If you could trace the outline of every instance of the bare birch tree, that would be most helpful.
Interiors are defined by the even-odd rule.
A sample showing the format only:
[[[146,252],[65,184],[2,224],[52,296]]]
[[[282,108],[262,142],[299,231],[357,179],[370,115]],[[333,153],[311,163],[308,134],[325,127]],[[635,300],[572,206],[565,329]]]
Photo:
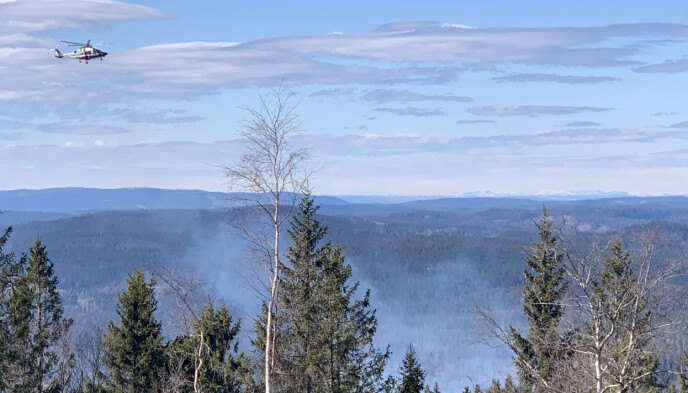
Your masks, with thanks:
[[[654,231],[642,228],[638,236],[634,236],[632,252],[624,251],[620,239],[604,240],[599,238],[584,246],[580,237],[559,230],[557,236],[559,241],[554,251],[564,257],[561,261],[570,290],[567,296],[551,304],[566,308],[566,315],[561,326],[548,337],[549,345],[560,347],[558,353],[567,353],[571,360],[562,364],[555,374],[543,374],[536,350],[523,351],[528,343],[496,320],[487,311],[479,310],[479,314],[486,324],[490,335],[513,351],[520,378],[524,373],[529,379],[520,381],[522,391],[565,392],[625,393],[633,391],[658,392],[661,388],[663,375],[676,372],[660,369],[657,345],[683,330],[683,302],[669,284],[672,279],[683,275],[679,262],[665,260],[658,264],[653,254],[660,238]],[[563,357],[559,355],[550,361],[560,361]]]
[[[292,147],[290,138],[301,130],[301,122],[296,112],[295,93],[280,86],[259,97],[258,107],[243,107],[249,118],[239,124],[244,143],[244,151],[237,163],[223,168],[230,190],[252,193],[246,198],[253,203],[261,216],[267,220],[272,236],[264,236],[246,227],[240,229],[245,238],[269,256],[269,261],[264,260],[268,280],[266,301],[264,379],[266,393],[270,393],[275,344],[274,329],[274,319],[276,311],[276,299],[280,278],[280,273],[283,267],[280,257],[280,235],[282,226],[288,218],[298,199],[298,194],[305,190],[308,178],[305,166],[310,158],[308,151]]]
[[[597,393],[612,392],[626,392],[638,390],[651,392],[660,390],[658,377],[661,372],[654,347],[655,342],[683,325],[679,319],[681,306],[673,303],[674,296],[666,293],[668,280],[679,274],[677,266],[671,264],[661,267],[653,267],[653,257],[656,240],[651,232],[645,232],[637,239],[638,251],[633,255],[623,249],[620,239],[614,240],[609,247],[593,246],[587,254],[577,258],[567,253],[567,272],[572,283],[577,290],[571,301],[570,309],[578,314],[578,319],[583,319],[584,323],[576,329],[577,339],[573,349],[577,356],[579,368],[577,374],[580,381],[587,380],[591,390]]]

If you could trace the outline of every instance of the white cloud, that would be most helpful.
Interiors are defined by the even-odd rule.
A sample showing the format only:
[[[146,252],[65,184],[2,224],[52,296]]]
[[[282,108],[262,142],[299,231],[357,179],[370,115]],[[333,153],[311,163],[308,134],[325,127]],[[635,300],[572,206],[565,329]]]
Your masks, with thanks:
[[[0,3],[0,32],[24,33],[59,28],[76,28],[91,27],[95,25],[118,21],[133,20],[144,20],[170,18],[167,14],[148,7],[112,0],[24,0]]]
[[[454,81],[468,69],[479,69],[510,63],[596,66],[628,65],[630,56],[640,51],[644,46],[609,47],[608,40],[612,38],[637,39],[648,36],[678,38],[688,37],[688,26],[668,24],[636,24],[583,28],[463,28],[431,22],[398,22],[383,26],[370,33],[309,35],[265,39],[248,42],[189,42],[149,46],[127,51],[110,53],[106,59],[87,66],[76,61],[55,59],[48,50],[51,44],[16,29],[3,35],[0,27],[0,64],[3,95],[0,99],[21,101],[31,113],[65,113],[72,110],[73,102],[87,100],[91,106],[130,103],[142,99],[187,99],[231,89],[259,86],[273,86],[283,80],[292,85],[315,84],[343,85],[350,84],[386,85],[407,84],[443,84]],[[0,4],[0,23],[36,24],[35,30],[62,24],[87,25],[124,20],[164,18],[165,14],[149,8],[122,2],[102,0],[25,0],[20,2]],[[608,77],[592,77],[549,74],[518,74],[507,78],[522,80],[543,80],[570,83],[588,83],[606,81]],[[425,100],[467,101],[471,98],[461,96],[406,93],[397,97],[398,102]],[[44,50],[32,49],[42,44]],[[66,17],[76,13],[78,18]]]
[[[587,112],[602,112],[612,110],[612,108],[607,108],[580,106],[558,106],[536,105],[523,105],[521,106],[483,106],[470,108],[468,112],[475,115],[484,116],[528,116],[551,115],[566,115]]]

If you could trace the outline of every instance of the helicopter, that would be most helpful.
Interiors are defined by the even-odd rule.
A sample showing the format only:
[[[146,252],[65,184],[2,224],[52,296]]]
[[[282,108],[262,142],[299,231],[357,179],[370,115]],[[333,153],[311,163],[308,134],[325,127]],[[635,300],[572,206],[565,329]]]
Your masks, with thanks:
[[[75,51],[71,53],[67,53],[63,54],[56,48],[52,50],[56,52],[55,56],[56,58],[77,59],[80,61],[78,62],[85,61],[86,64],[88,64],[88,60],[99,58],[102,60],[108,53],[92,47],[89,39],[86,44],[79,43],[67,41],[60,41],[67,44],[70,46],[80,46],[80,48]]]

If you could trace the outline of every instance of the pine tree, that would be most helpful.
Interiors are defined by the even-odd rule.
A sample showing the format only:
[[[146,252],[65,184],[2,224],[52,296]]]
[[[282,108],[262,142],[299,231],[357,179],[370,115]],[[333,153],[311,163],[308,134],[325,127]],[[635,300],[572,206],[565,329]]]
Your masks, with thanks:
[[[280,312],[275,324],[279,331],[274,334],[278,337],[276,348],[277,358],[275,383],[283,390],[309,393],[313,392],[319,384],[318,367],[313,363],[318,350],[313,343],[322,334],[320,316],[321,304],[320,285],[328,255],[329,245],[323,246],[319,245],[325,235],[326,230],[315,217],[318,209],[312,198],[302,198],[297,214],[291,219],[289,233],[292,243],[288,250],[287,258],[289,269],[285,268],[278,304]]]
[[[171,361],[182,362],[185,380],[190,385],[187,390],[212,393],[228,393],[239,392],[242,384],[241,377],[243,355],[235,355],[237,348],[236,336],[238,335],[240,327],[240,320],[233,324],[226,306],[216,311],[211,301],[204,308],[199,319],[194,325],[194,330],[191,336],[182,336],[168,344],[167,351],[175,358]],[[179,355],[182,359],[177,359],[175,355]]]
[[[0,391],[7,391],[10,385],[10,368],[15,362],[11,353],[11,336],[10,313],[10,296],[15,274],[15,259],[13,253],[5,254],[4,247],[8,240],[12,231],[12,227],[8,227],[0,238]]]
[[[393,375],[388,375],[386,379],[384,381],[380,390],[381,393],[397,393],[397,388],[398,382],[396,378],[395,379]]]
[[[517,393],[518,390],[516,385],[513,380],[512,375],[508,374],[505,380],[503,389],[504,393]]]
[[[487,390],[487,393],[502,393],[502,389],[500,383],[497,379],[493,379],[491,385]]]
[[[327,231],[315,217],[317,209],[312,198],[308,195],[301,200],[297,214],[292,220],[289,233],[292,239],[288,254],[289,268],[286,267],[278,300],[279,314],[275,321],[276,353],[276,386],[285,391],[314,392],[370,392],[378,390],[383,384],[382,375],[389,353],[378,350],[372,344],[377,325],[375,310],[371,308],[369,291],[360,299],[356,299],[358,283],[349,286],[347,282],[351,276],[351,266],[345,264],[340,248],[329,243],[319,245]],[[255,342],[258,348],[264,348],[264,336],[258,336]],[[263,328],[263,319],[258,319],[258,329]]]
[[[564,254],[557,251],[557,240],[552,231],[552,221],[546,216],[546,210],[543,209],[543,217],[536,225],[539,231],[540,241],[534,244],[534,254],[526,260],[529,269],[524,270],[523,309],[529,324],[529,331],[527,337],[523,337],[512,327],[511,334],[516,354],[515,363],[518,370],[520,384],[523,391],[545,391],[545,385],[553,379],[562,365],[568,358],[565,344],[559,334],[559,323],[563,314],[562,299],[568,286],[564,281],[564,271],[561,265]]]
[[[661,390],[662,386],[657,377],[659,361],[649,347],[650,345],[653,313],[648,307],[647,295],[641,292],[642,285],[637,285],[631,258],[623,249],[621,241],[616,241],[611,245],[610,255],[603,260],[603,268],[598,281],[594,282],[592,287],[591,318],[583,325],[581,344],[591,353],[597,354],[598,364],[605,372],[597,382],[598,390],[606,386],[617,386],[620,392],[634,391],[657,392]]]
[[[26,277],[27,284],[32,294],[33,321],[31,339],[32,359],[36,391],[44,391],[44,388],[61,390],[65,381],[52,379],[50,374],[59,365],[61,369],[64,365],[57,364],[59,360],[57,344],[72,324],[71,320],[62,319],[63,312],[60,295],[57,291],[58,280],[53,269],[54,265],[48,257],[45,246],[41,243],[40,239],[36,239],[34,246],[30,248]],[[71,355],[67,349],[66,359],[68,362]],[[67,369],[62,372],[68,373]]]
[[[157,308],[157,302],[154,296],[155,279],[151,278],[150,282],[146,284],[143,272],[137,269],[128,277],[128,288],[120,294],[116,312],[120,318],[120,328],[111,321],[108,325],[108,330],[104,338],[104,348],[103,361],[110,374],[112,387],[117,391],[132,393],[155,392],[159,385],[157,380],[161,375],[164,364],[164,356],[162,344],[161,324],[155,320],[153,315]]]
[[[322,334],[316,340],[320,352],[314,356],[314,363],[320,367],[321,374],[327,378],[331,392],[374,392],[382,382],[382,376],[389,354],[389,349],[381,351],[373,346],[373,338],[377,328],[376,310],[372,308],[370,301],[370,290],[367,290],[361,299],[355,299],[359,285],[358,281],[349,287],[347,282],[351,276],[352,266],[344,264],[344,259],[340,247],[336,246],[329,250],[325,266],[324,280],[321,291],[322,299],[320,315]]]
[[[400,386],[399,393],[422,393],[425,380],[426,373],[422,368],[420,363],[417,358],[416,352],[412,345],[410,345],[406,353],[400,372]]]
[[[2,383],[9,392],[40,392],[62,390],[70,374],[71,354],[63,339],[71,324],[71,320],[62,318],[63,313],[60,296],[57,290],[58,280],[53,270],[54,266],[40,240],[36,239],[34,246],[30,248],[28,257],[22,256],[16,263],[12,255],[3,255],[2,284],[6,317],[2,325],[3,345],[6,349],[2,356],[2,363],[9,362],[4,367]],[[9,235],[9,229],[1,241],[3,245]]]

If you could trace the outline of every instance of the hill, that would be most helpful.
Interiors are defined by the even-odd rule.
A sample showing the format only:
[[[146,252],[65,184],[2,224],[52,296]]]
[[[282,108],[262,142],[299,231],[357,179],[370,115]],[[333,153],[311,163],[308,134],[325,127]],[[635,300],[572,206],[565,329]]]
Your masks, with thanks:
[[[387,204],[355,204],[326,198],[320,213],[323,223],[329,227],[328,240],[340,245],[363,288],[371,288],[373,306],[377,308],[379,321],[378,345],[391,344],[395,353],[392,364],[397,364],[409,342],[413,342],[431,375],[429,380],[438,380],[441,386],[466,386],[468,374],[483,383],[504,372],[510,365],[510,354],[480,344],[483,326],[475,317],[476,307],[489,309],[500,319],[517,324],[521,321],[520,292],[523,268],[529,244],[537,237],[534,222],[542,213],[542,201],[504,198],[452,198]],[[0,216],[0,224],[15,226],[9,247],[23,253],[39,235],[55,264],[67,313],[83,323],[101,322],[113,317],[116,297],[124,286],[127,274],[137,267],[150,270],[164,268],[183,274],[199,274],[209,282],[208,291],[228,303],[235,315],[244,317],[247,333],[258,310],[258,300],[247,284],[256,279],[251,270],[246,246],[231,228],[245,217],[245,208],[228,209],[216,207],[208,195],[173,191],[129,190],[107,193],[89,192],[82,196],[77,188],[66,193],[88,206],[103,208],[118,206],[124,209],[74,213],[47,212],[54,210],[71,211],[77,204],[38,206],[44,196],[29,197],[23,203],[17,191],[14,208],[23,207],[31,211],[9,211]],[[656,251],[663,258],[674,258],[685,254],[688,237],[688,205],[685,198],[625,198],[547,202],[548,213],[560,225],[576,231],[584,238],[620,233],[629,238],[638,228],[650,226],[666,240]],[[155,206],[205,205],[213,208],[174,209],[149,209],[131,208],[156,195],[169,195]],[[166,295],[160,292],[161,306],[159,318],[172,319]],[[128,197],[118,201],[119,192]],[[101,199],[106,194],[115,199]]]

